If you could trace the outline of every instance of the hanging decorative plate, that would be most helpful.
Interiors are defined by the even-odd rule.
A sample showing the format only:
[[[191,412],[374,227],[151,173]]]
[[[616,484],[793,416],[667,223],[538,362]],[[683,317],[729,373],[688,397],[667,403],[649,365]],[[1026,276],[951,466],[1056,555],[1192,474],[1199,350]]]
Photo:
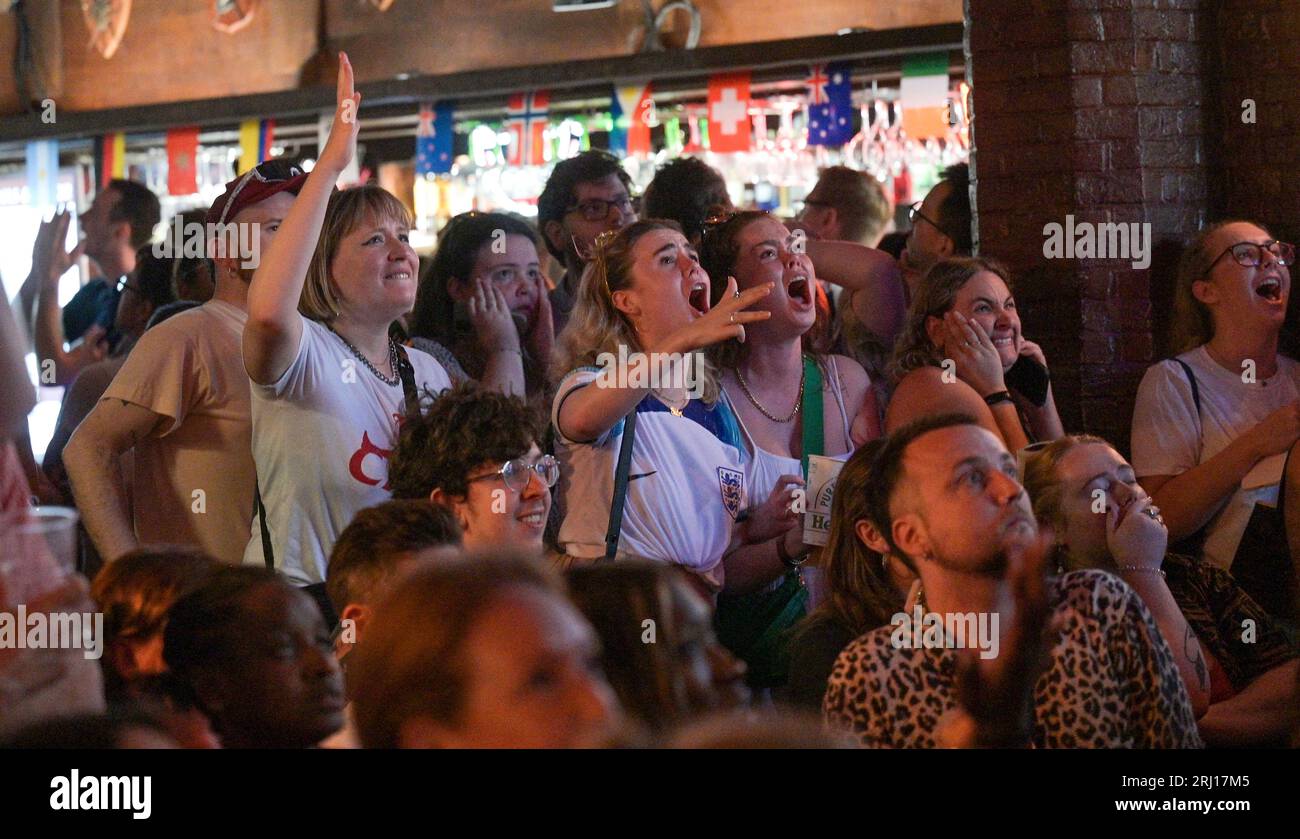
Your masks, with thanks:
[[[212,26],[225,34],[234,34],[248,25],[253,20],[261,0],[213,0]]]
[[[90,44],[106,59],[111,58],[120,44],[127,27],[131,6],[131,0],[80,0],[84,19],[91,34]]]

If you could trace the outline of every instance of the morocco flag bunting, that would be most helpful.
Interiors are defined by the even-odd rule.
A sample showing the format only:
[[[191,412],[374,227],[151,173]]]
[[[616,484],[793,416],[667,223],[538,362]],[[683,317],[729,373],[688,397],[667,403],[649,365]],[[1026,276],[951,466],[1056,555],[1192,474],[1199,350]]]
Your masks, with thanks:
[[[721,74],[710,77],[708,87],[708,136],[711,150],[718,153],[747,151],[751,150],[750,122],[748,112],[750,97],[750,73]]]
[[[169,195],[178,196],[191,195],[198,192],[196,172],[196,156],[198,147],[199,129],[194,127],[168,131],[166,137],[166,148],[168,160],[168,176],[167,187]]]

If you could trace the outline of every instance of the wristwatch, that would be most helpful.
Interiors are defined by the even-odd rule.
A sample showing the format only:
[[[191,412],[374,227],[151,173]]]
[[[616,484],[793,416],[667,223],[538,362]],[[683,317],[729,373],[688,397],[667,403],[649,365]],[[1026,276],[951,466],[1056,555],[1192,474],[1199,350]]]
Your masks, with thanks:
[[[1011,394],[1006,390],[995,392],[984,397],[985,404],[992,406],[1004,402],[1014,402]]]

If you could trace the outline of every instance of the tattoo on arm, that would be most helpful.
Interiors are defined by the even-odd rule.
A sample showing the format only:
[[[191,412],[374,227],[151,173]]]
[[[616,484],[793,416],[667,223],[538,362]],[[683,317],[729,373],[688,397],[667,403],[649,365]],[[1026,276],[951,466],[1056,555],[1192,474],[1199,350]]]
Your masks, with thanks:
[[[1190,625],[1185,628],[1184,647],[1184,654],[1186,658],[1194,667],[1201,689],[1208,691],[1210,687],[1207,667],[1196,637]]]

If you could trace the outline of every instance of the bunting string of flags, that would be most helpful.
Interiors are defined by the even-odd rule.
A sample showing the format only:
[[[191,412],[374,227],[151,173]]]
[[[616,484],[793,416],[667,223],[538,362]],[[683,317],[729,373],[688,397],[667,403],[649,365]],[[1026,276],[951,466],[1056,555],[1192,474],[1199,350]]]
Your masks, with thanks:
[[[647,80],[611,84],[608,112],[569,115],[552,123],[550,91],[539,89],[511,95],[501,121],[466,122],[470,155],[476,166],[540,166],[591,147],[591,134],[609,132],[609,149],[620,156],[647,160],[659,151],[670,156],[715,153],[755,152],[794,155],[808,148],[842,148],[845,160],[860,160],[874,171],[887,169],[881,156],[897,162],[903,138],[968,146],[969,86],[952,95],[948,88],[948,57],[946,52],[903,58],[901,87],[897,101],[868,96],[861,104],[861,129],[856,135],[851,62],[818,64],[808,67],[803,98],[778,95],[769,100],[753,97],[749,71],[717,73],[708,78],[706,102],[686,104],[660,114],[654,102],[654,82]],[[451,173],[455,156],[456,102],[448,100],[421,103],[414,147],[415,174],[428,177]],[[167,130],[165,184],[171,195],[192,195],[199,191],[199,128],[190,126]],[[28,185],[33,204],[53,204],[58,182],[58,141],[36,141],[27,145]],[[238,175],[270,157],[276,122],[252,119],[239,123]],[[124,133],[112,132],[95,139],[94,179],[101,188],[112,179],[128,177]],[[322,146],[332,123],[333,113],[322,114],[317,132]],[[358,182],[359,161],[338,180],[341,186]],[[769,127],[772,115],[780,117],[774,133]],[[881,119],[881,108],[894,117]]]

